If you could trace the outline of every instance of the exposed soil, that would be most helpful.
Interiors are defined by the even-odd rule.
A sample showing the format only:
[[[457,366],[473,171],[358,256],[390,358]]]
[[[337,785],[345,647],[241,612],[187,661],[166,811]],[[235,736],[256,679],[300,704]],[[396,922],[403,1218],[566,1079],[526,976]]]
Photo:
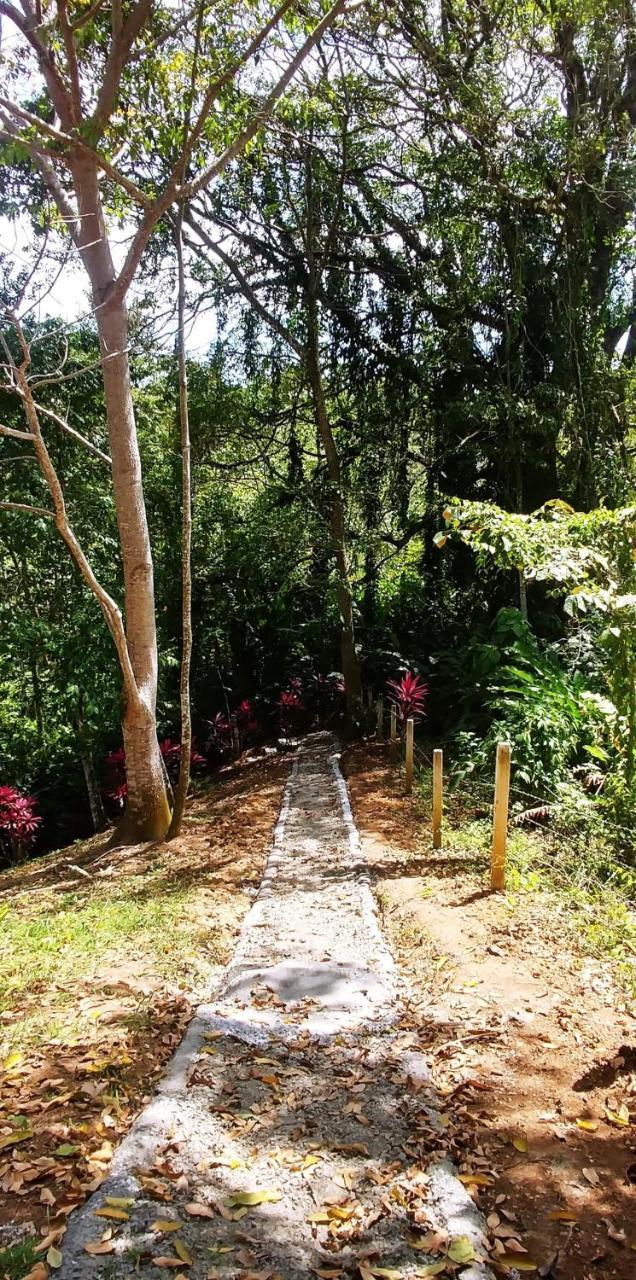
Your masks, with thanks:
[[[427,818],[404,793],[403,778],[389,765],[384,748],[368,744],[350,749],[344,762],[354,813],[369,862],[385,929],[414,992],[437,1085],[448,1096],[456,1148],[464,1147],[463,1176],[487,1214],[496,1251],[527,1250],[524,1269],[557,1280],[633,1280],[636,1269],[636,1020],[612,978],[611,965],[583,955],[569,926],[566,903],[548,893],[515,897],[488,894],[486,868],[470,853],[449,856],[432,850]]]
[[[184,834],[170,844],[111,850],[102,836],[19,867],[0,876],[0,908],[5,904],[37,918],[38,902],[72,891],[80,899],[95,897],[116,880],[133,882],[135,893],[190,889],[187,924],[191,921],[193,953],[208,952],[208,963],[177,980],[161,979],[153,963],[152,940],[135,937],[132,946],[101,955],[91,970],[78,974],[70,1003],[65,990],[65,1014],[91,1027],[77,1042],[63,1034],[7,1056],[0,1076],[0,1224],[22,1224],[54,1239],[64,1229],[67,1214],[101,1183],[108,1170],[113,1149],[150,1096],[154,1081],[181,1038],[193,1002],[209,992],[209,987],[232,951],[244,915],[260,882],[288,770],[289,759],[243,760],[223,771],[189,803]],[[58,984],[40,985],[30,998],[57,1019],[60,994]],[[0,1033],[25,1014],[23,999],[0,1010]],[[208,991],[196,990],[204,975]]]

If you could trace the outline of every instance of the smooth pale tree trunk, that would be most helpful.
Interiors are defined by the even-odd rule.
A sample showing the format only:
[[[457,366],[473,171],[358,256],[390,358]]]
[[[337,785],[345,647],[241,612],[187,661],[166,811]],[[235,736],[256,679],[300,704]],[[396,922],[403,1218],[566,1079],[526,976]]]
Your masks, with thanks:
[[[96,171],[92,163],[75,165],[74,175],[79,215],[79,250],[91,284],[101,352],[106,414],[112,463],[113,488],[123,563],[126,638],[136,685],[135,695],[125,692],[122,719],[128,786],[126,811],[117,835],[124,842],[164,838],[170,824],[170,812],[156,730],[157,654],[153,565],[144,498],[141,467],[131,389],[128,350],[128,322],[125,302],[108,303],[115,278],[115,271],[105,229]]]

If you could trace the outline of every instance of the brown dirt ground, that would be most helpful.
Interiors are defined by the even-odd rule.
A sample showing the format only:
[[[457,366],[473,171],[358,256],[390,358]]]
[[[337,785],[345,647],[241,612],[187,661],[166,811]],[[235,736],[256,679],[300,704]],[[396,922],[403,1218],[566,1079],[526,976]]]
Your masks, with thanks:
[[[152,1091],[152,1084],[182,1036],[198,992],[161,980],[136,936],[133,954],[103,954],[93,972],[79,977],[71,1006],[83,1015],[97,1013],[88,1038],[69,1045],[55,1039],[28,1050],[13,1066],[9,1056],[0,1075],[0,1224],[22,1223],[53,1239],[62,1235],[68,1213],[105,1178],[114,1148]],[[265,760],[242,760],[224,770],[188,804],[184,836],[168,844],[109,850],[103,836],[0,874],[0,904],[25,900],[27,910],[37,909],[38,896],[72,891],[81,896],[98,895],[104,878],[135,878],[152,868],[154,885],[191,888],[188,909],[198,947],[207,938],[217,968],[230,957],[242,919],[250,905],[249,889],[259,886],[290,762],[284,757]],[[31,995],[45,1009],[49,1000],[54,1023],[58,993],[53,982]],[[24,1013],[24,1001],[19,1009],[3,1008],[1,1027]],[[29,1136],[15,1142],[16,1116]]]
[[[527,1253],[525,1270],[556,1280],[634,1280],[636,1273],[636,1021],[612,980],[610,966],[585,956],[559,918],[557,901],[544,894],[515,898],[487,893],[486,867],[470,856],[432,851],[426,819],[415,800],[405,797],[401,775],[389,765],[385,748],[365,743],[346,752],[345,767],[355,815],[369,860],[385,928],[418,1005],[412,1021],[431,1058],[435,1080],[452,1116],[450,1145],[473,1195],[488,1213],[495,1253],[515,1249],[515,1236]]]

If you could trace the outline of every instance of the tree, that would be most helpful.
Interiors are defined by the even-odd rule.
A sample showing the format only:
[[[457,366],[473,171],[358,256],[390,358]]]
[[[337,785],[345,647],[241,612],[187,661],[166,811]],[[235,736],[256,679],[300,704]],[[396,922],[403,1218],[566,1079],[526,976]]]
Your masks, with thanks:
[[[256,135],[313,46],[344,8],[344,0],[338,0],[300,44],[263,100],[241,102],[235,118],[229,109],[213,114],[215,105],[226,106],[240,69],[262,49],[271,33],[292,9],[293,0],[287,0],[253,33],[232,30],[232,11],[209,17],[204,5],[154,8],[149,0],[114,5],[110,21],[100,2],[71,15],[65,0],[48,5],[45,14],[27,0],[19,10],[8,0],[0,0],[0,15],[19,35],[17,50],[8,67],[9,88],[0,95],[0,122],[9,157],[47,192],[88,276],[98,333],[124,582],[125,628],[118,606],[100,589],[66,518],[62,492],[45,446],[29,381],[30,353],[16,312],[9,317],[20,344],[20,359],[10,362],[12,387],[21,399],[40,466],[54,501],[56,524],[102,608],[115,640],[123,678],[124,702],[122,720],[128,772],[128,801],[122,838],[131,841],[165,836],[171,819],[156,731],[157,652],[153,568],[130,380],[126,299],[154,229],[176,201],[182,202],[209,185]],[[116,270],[107,223],[110,210],[136,220],[124,264]],[[188,112],[174,124],[174,104],[184,83],[189,91]],[[200,36],[196,51],[187,31],[193,17]],[[239,109],[247,105],[247,124]]]

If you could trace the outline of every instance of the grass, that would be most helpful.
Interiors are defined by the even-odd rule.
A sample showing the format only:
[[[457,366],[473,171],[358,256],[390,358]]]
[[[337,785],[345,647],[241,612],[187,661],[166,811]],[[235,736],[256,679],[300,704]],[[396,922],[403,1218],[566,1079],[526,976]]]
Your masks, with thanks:
[[[85,986],[110,953],[117,964],[143,956],[154,973],[173,985],[192,987],[203,973],[205,962],[219,961],[213,944],[195,913],[197,890],[166,885],[159,876],[146,875],[122,880],[120,887],[96,888],[89,893],[57,893],[53,890],[18,894],[11,904],[0,908],[0,1011],[19,1008],[24,1015],[4,1027],[0,1039],[0,1055],[24,1050],[51,1039],[71,1043],[90,1027],[90,1016],[77,1008],[77,986]]]
[[[559,928],[565,929],[581,951],[597,958],[611,958],[621,984],[632,998],[636,997],[636,914],[633,895],[634,875],[623,877],[613,862],[601,833],[557,827],[531,831],[510,827],[507,849],[507,897],[512,908],[517,910],[528,895],[551,901],[558,912]],[[490,856],[492,830],[490,818],[467,819],[457,802],[451,802],[444,832],[444,853],[465,854],[467,862],[478,860],[486,867]],[[423,802],[430,789],[429,779],[423,776],[420,794]]]
[[[38,1243],[37,1239],[32,1237],[4,1249],[0,1249],[0,1275],[7,1280],[20,1280],[32,1270],[38,1260],[35,1250]]]

